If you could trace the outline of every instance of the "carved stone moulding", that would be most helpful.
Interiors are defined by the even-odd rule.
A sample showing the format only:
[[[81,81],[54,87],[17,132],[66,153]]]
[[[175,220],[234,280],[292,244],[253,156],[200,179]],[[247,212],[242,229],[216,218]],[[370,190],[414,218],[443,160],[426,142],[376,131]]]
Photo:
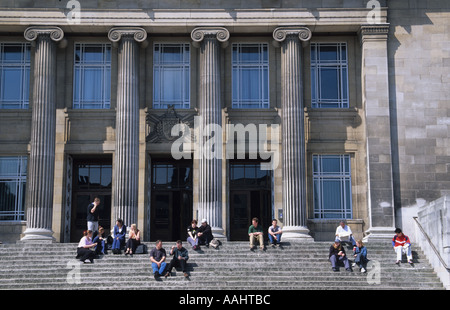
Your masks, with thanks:
[[[193,127],[194,121],[194,117],[197,113],[188,113],[181,115],[176,112],[173,105],[169,105],[165,113],[163,115],[154,113],[148,112],[147,111],[146,122],[149,129],[149,133],[146,138],[146,142],[157,143],[170,143],[174,141],[181,136],[172,136],[171,132],[173,127],[178,124],[184,124],[191,128]]]
[[[278,42],[283,42],[287,37],[291,35],[298,36],[298,37],[301,41],[306,42],[310,40],[312,36],[312,33],[310,29],[306,27],[302,26],[295,26],[289,27],[291,26],[287,27],[279,27],[274,30],[273,34],[273,38]]]
[[[212,37],[216,38],[219,42],[221,42],[223,47],[225,47],[230,36],[229,32],[226,28],[222,27],[196,27],[191,33],[191,37],[193,41],[193,45],[196,47],[199,47],[201,42],[203,41],[205,37]]]
[[[111,29],[108,33],[108,37],[110,41],[115,42],[119,42],[122,38],[124,36],[133,36],[134,40],[140,43],[140,42],[144,42],[147,38],[147,33],[143,28],[135,27],[116,27]]]
[[[35,41],[38,37],[40,35],[49,35],[52,40],[56,42],[62,41],[64,37],[64,33],[62,29],[58,27],[54,26],[32,26],[30,27],[29,27],[25,30],[24,35],[25,39],[29,41]]]

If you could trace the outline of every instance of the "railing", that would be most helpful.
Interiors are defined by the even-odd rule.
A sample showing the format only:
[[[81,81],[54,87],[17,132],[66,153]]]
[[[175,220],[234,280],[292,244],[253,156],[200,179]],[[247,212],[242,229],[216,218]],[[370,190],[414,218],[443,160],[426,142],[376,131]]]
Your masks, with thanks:
[[[446,263],[441,256],[439,252],[436,248],[432,242],[430,238],[423,228],[418,220],[418,217],[413,217],[413,218],[416,222],[417,223],[420,230],[425,237],[432,249],[435,253],[443,266],[449,273],[450,271]]]

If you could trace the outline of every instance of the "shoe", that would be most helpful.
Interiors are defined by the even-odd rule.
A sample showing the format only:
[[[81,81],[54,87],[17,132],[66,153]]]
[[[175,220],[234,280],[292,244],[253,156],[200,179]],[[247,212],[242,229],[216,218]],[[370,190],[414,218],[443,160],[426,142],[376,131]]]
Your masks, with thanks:
[[[170,272],[168,272],[165,274],[165,278],[169,277],[170,276]]]
[[[160,276],[158,272],[157,272],[153,274],[155,275],[154,276],[155,280],[158,280]]]
[[[347,268],[346,271],[348,272],[352,272],[354,271],[350,268]]]
[[[189,275],[185,272],[183,273],[185,278],[187,278]]]
[[[364,273],[366,273],[367,272],[365,268],[361,268],[361,272]]]
[[[332,268],[333,272],[337,272],[340,271],[336,268]]]
[[[356,265],[356,263],[352,263],[352,267],[355,267]]]
[[[400,265],[400,261],[399,260],[395,262],[397,263],[394,264]]]

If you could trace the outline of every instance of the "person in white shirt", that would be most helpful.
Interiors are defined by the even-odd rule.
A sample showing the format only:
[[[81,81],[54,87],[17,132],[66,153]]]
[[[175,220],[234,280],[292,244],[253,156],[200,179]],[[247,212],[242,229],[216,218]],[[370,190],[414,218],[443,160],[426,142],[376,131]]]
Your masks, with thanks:
[[[97,243],[92,243],[92,238],[93,232],[89,230],[83,232],[83,236],[80,241],[77,248],[77,254],[76,258],[85,263],[86,260],[88,260],[92,263],[95,256],[95,255],[94,251],[89,250],[97,245]]]
[[[335,234],[337,239],[342,243],[349,243],[354,246],[356,246],[356,244],[355,240],[352,235],[352,231],[350,227],[348,225],[347,226],[345,221],[341,221],[339,226],[337,227],[336,232]]]
[[[281,242],[282,230],[277,224],[277,220],[273,218],[272,223],[272,227],[271,225],[268,229],[268,235],[270,242],[272,245],[273,246],[279,246]]]

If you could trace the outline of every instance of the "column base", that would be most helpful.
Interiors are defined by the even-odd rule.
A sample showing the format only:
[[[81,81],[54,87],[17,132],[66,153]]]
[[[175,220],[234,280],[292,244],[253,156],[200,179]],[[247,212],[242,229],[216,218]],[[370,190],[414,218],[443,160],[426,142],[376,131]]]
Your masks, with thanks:
[[[282,227],[282,234],[281,241],[300,242],[312,242],[315,240],[309,234],[309,229],[303,226],[286,226]]]
[[[395,234],[395,227],[372,227],[364,233],[369,234],[364,237],[362,241],[365,242],[384,242],[392,240],[392,239]]]
[[[31,242],[36,242],[43,243],[41,242],[50,243],[56,242],[56,239],[52,236],[54,231],[50,230],[41,228],[27,228],[24,233],[24,237],[18,242],[22,242],[26,243]]]

